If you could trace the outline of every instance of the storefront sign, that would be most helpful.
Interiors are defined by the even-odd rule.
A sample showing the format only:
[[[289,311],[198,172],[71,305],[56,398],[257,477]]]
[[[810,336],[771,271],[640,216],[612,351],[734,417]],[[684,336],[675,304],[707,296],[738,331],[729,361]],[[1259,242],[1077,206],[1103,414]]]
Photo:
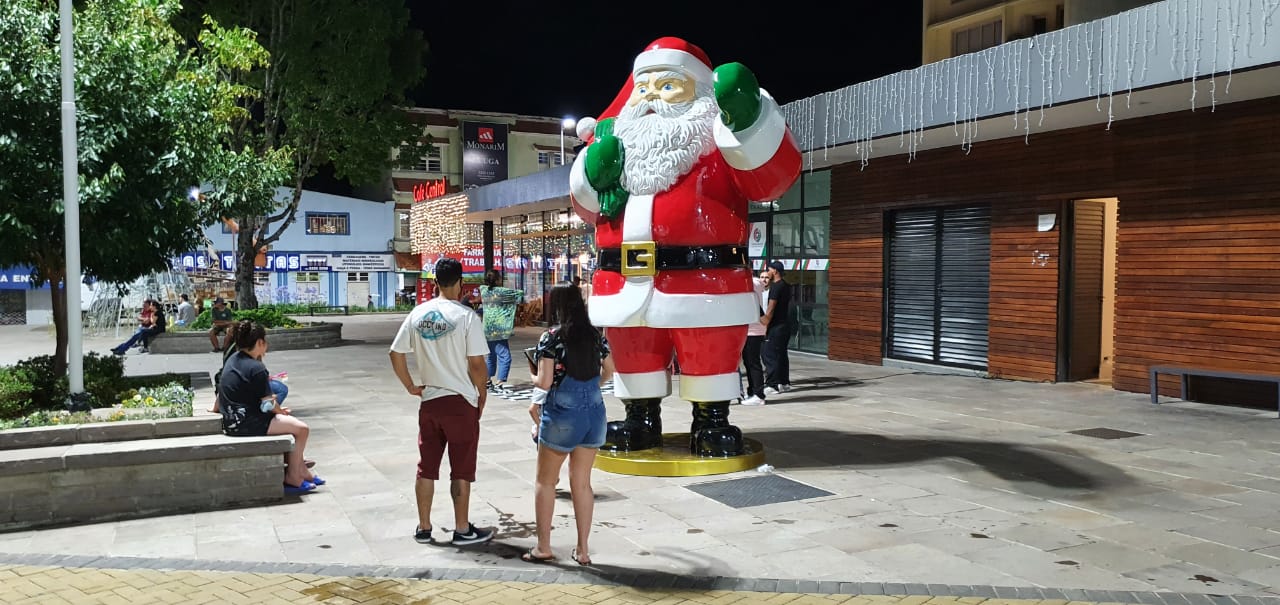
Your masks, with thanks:
[[[805,268],[807,270],[820,271],[824,271],[828,269],[829,263],[829,259],[808,259]]]
[[[414,184],[412,191],[414,202],[420,202],[445,195],[447,192],[447,183],[445,179],[436,179],[424,183]]]
[[[208,269],[210,264],[208,256],[204,253],[198,252],[191,252],[181,255],[179,263],[184,270],[189,272],[197,270],[204,270]]]
[[[344,272],[386,272],[395,270],[394,256],[389,254],[344,254],[342,255],[331,255],[329,263],[331,271]]]
[[[750,226],[748,246],[748,256],[753,257],[762,257],[766,255],[767,231],[767,222],[752,222]]]
[[[487,185],[508,179],[508,126],[504,124],[473,122],[464,122],[463,127],[463,185],[465,189]]]
[[[458,260],[462,264],[464,274],[483,273],[485,269],[485,256],[484,247],[467,247],[461,254],[422,253],[421,257],[422,267],[422,277],[432,278],[435,264],[440,258],[447,256]],[[500,247],[495,249],[494,254],[496,262],[500,263],[502,251]]]
[[[32,288],[33,284],[30,279],[31,268],[26,266],[17,266],[9,268],[0,269],[0,290],[27,290]],[[41,288],[49,288],[47,284]]]

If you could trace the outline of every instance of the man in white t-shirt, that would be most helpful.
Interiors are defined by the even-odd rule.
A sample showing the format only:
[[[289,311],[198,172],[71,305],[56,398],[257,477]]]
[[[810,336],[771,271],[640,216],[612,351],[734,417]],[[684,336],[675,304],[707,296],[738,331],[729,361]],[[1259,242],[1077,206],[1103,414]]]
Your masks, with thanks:
[[[741,405],[756,406],[765,404],[766,396],[764,390],[764,374],[762,364],[762,348],[766,333],[766,327],[758,321],[748,324],[748,336],[742,354],[742,359],[748,378],[747,396],[741,400]],[[767,305],[768,289],[770,281],[767,273],[762,272],[753,285],[757,300],[761,307],[760,313],[762,316]]]
[[[462,293],[462,266],[456,259],[444,258],[435,265],[435,280],[439,296],[416,307],[404,321],[391,346],[390,357],[394,372],[409,393],[419,397],[419,459],[415,489],[420,522],[413,537],[420,543],[433,543],[430,515],[434,493],[434,482],[439,479],[440,465],[447,448],[451,468],[450,479],[455,518],[452,545],[461,546],[481,543],[493,539],[493,529],[477,529],[469,519],[470,486],[475,480],[480,417],[485,406],[488,375],[485,358],[489,352],[480,316],[460,301]],[[414,382],[407,365],[406,354],[414,352],[420,382]]]

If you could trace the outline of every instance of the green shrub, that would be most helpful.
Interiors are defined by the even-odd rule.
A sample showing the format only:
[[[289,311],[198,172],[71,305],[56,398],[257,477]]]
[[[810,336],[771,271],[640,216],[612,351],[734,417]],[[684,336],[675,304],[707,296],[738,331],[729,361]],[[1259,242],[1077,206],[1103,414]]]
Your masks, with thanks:
[[[238,321],[247,319],[260,323],[267,328],[294,328],[299,326],[298,322],[287,316],[286,311],[282,311],[278,306],[264,306],[257,309],[249,310],[239,310],[233,311],[233,320]],[[212,326],[211,311],[207,310],[200,314],[190,326],[190,330],[209,330]]]
[[[32,387],[24,398],[28,402],[17,416],[38,410],[57,410],[62,408],[70,392],[68,375],[54,373],[54,356],[44,355],[20,361],[12,368],[0,368],[0,372],[5,371],[22,376]],[[123,375],[123,360],[115,356],[90,353],[83,357],[84,383],[86,393],[90,396],[90,404],[95,407],[105,407],[117,403],[119,393],[129,387]],[[18,401],[20,388],[13,386],[13,401]],[[11,418],[17,417],[8,411],[0,411],[0,417]]]
[[[0,419],[9,419],[21,417],[29,413],[34,409],[32,400],[35,389],[29,371],[23,369],[10,367],[0,367]]]

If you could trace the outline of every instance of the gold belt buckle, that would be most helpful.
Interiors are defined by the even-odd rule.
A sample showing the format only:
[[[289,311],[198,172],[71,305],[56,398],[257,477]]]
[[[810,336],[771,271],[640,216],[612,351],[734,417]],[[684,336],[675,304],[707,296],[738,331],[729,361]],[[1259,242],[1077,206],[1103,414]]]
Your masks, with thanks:
[[[642,242],[624,242],[621,246],[621,274],[626,277],[637,276],[655,276],[657,271],[656,262],[656,242],[652,241]]]

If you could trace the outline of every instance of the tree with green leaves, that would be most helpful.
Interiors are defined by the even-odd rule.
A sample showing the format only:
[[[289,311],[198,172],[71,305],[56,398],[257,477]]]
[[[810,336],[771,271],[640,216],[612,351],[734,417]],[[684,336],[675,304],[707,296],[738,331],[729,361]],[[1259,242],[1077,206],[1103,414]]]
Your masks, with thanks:
[[[195,16],[209,14],[223,23],[259,32],[259,41],[270,54],[270,61],[251,71],[230,74],[232,82],[261,92],[257,97],[245,98],[244,112],[225,143],[229,148],[253,151],[272,162],[286,157],[289,162],[288,194],[282,198],[273,191],[246,192],[223,206],[239,226],[236,247],[236,293],[238,308],[249,309],[258,306],[253,284],[254,262],[258,254],[276,242],[295,221],[305,181],[325,165],[332,166],[335,175],[355,185],[380,184],[390,164],[390,150],[399,147],[407,163],[426,152],[421,130],[401,109],[406,103],[406,94],[422,80],[426,46],[422,33],[409,27],[409,14],[402,0],[195,0],[187,6],[188,21],[195,23]]]
[[[251,91],[233,82],[236,72],[260,68],[267,55],[245,30],[214,28],[207,38],[222,45],[213,53],[192,46],[171,24],[181,8],[177,0],[89,0],[77,3],[74,20],[82,265],[85,275],[109,282],[127,282],[149,272],[167,269],[174,257],[201,245],[204,227],[218,218],[220,196],[213,196],[214,204],[199,204],[187,198],[193,183],[230,183],[234,176],[263,190],[262,178],[281,180],[284,170],[267,170],[258,154],[246,156],[225,145],[227,129],[245,112],[239,96]],[[61,150],[59,25],[57,0],[6,0],[0,6],[0,126],[0,267],[30,265],[34,283],[52,285],[57,371],[65,371],[68,335],[65,287],[81,278],[66,275]]]

